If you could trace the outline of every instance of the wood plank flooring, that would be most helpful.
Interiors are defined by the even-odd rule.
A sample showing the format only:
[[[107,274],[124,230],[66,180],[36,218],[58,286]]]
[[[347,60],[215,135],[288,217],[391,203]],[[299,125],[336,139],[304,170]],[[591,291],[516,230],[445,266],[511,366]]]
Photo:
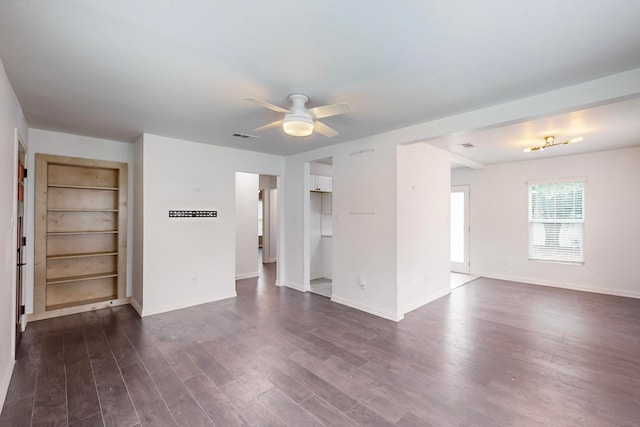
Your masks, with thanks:
[[[450,295],[410,313],[398,324],[333,303],[326,298],[273,286],[273,267],[266,266],[262,279],[239,280],[236,298],[140,319],[129,305],[29,324],[24,334],[6,402],[0,416],[0,426],[359,426],[640,426],[640,301],[480,278],[455,290]]]

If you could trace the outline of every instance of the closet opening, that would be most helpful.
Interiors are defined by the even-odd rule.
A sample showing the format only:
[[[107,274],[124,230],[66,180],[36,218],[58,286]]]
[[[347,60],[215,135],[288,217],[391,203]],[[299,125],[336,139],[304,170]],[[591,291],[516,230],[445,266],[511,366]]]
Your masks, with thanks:
[[[309,239],[309,288],[310,292],[330,298],[332,294],[333,260],[333,229],[332,224],[333,218],[332,211],[333,165],[332,158],[325,158],[310,163],[309,213],[308,231]]]

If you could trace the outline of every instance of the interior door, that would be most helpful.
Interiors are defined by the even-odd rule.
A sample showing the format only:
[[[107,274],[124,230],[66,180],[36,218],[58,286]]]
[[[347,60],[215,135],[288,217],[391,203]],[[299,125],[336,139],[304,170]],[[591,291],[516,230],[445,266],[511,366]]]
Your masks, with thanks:
[[[22,328],[21,326],[23,283],[25,259],[24,238],[24,203],[26,195],[26,188],[24,180],[25,176],[25,153],[20,145],[18,151],[17,178],[17,208],[16,231],[17,260],[16,271],[16,296],[15,337],[16,349],[20,341]]]
[[[470,269],[469,252],[470,254],[469,245],[470,232],[469,217],[470,208],[469,206],[470,194],[468,185],[451,186],[451,213],[450,217],[451,221],[451,271],[461,273],[469,274]]]

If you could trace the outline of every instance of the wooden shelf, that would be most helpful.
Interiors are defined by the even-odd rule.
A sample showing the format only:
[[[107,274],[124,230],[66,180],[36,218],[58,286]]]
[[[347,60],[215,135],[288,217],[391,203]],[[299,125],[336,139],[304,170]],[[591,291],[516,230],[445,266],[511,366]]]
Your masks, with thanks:
[[[72,208],[50,208],[46,210],[48,211],[46,212],[118,212],[118,209],[94,209]]]
[[[127,258],[127,163],[59,156],[35,153],[35,176],[34,267],[34,314],[52,317],[110,306],[115,301],[123,301],[126,290]]]
[[[80,258],[92,257],[107,256],[114,256],[118,255],[118,252],[93,252],[91,253],[81,253],[73,254],[55,255],[47,256],[47,260],[69,259]]]
[[[64,283],[81,282],[79,281],[93,280],[105,278],[117,277],[119,273],[115,272],[110,273],[102,273],[86,275],[65,277],[58,278],[52,279],[47,279],[46,282],[47,285],[54,285]]]
[[[54,188],[84,189],[93,190],[99,190],[118,191],[119,189],[120,188],[114,187],[110,187],[88,186],[74,185],[56,184],[52,184],[50,183],[46,186]]]
[[[87,304],[91,304],[99,302],[113,300],[117,299],[117,295],[110,295],[112,296],[82,300],[74,301],[66,303],[51,305],[46,306],[46,310],[49,311],[61,309]]]
[[[80,231],[58,232],[47,232],[46,235],[49,236],[55,236],[76,235],[80,235],[103,234],[118,234],[118,230],[108,230],[104,231]]]

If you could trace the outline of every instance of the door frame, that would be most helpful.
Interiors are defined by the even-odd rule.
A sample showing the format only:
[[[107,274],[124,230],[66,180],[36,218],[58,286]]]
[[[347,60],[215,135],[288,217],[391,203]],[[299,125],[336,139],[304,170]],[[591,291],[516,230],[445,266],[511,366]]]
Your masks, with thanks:
[[[26,237],[27,233],[28,196],[26,177],[23,180],[22,221],[22,236],[19,236],[20,227],[18,225],[18,189],[19,182],[18,173],[20,157],[21,152],[24,156],[22,164],[25,171],[28,166],[28,149],[18,129],[14,128],[14,152],[13,175],[14,194],[13,195],[13,207],[11,223],[13,230],[13,242],[17,243],[19,238]],[[12,340],[11,344],[12,352],[12,358],[15,358],[17,347],[21,338],[21,334],[25,327],[25,317],[23,313],[20,313],[20,307],[24,306],[25,295],[26,271],[25,266],[18,266],[20,260],[17,249],[14,253],[14,265],[12,281],[12,317],[15,323],[12,329]],[[22,262],[26,262],[27,256],[25,248],[27,247],[23,245],[20,247]],[[21,268],[21,275],[18,274],[18,268]]]
[[[263,248],[263,263],[272,263],[277,262],[278,242],[278,234],[277,199],[278,187],[274,188],[265,188],[263,195],[263,240],[262,244]],[[271,249],[275,241],[275,248]]]
[[[460,263],[451,261],[451,271],[457,273],[470,274],[470,186],[467,184],[463,185],[451,185],[451,193],[464,193],[464,261]]]

